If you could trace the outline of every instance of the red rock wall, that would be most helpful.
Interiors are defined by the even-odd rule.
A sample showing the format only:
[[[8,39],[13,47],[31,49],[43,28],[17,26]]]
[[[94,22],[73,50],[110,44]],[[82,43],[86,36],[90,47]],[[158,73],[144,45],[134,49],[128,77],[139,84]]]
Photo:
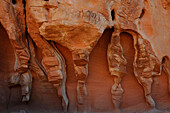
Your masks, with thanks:
[[[158,113],[166,113],[170,112],[170,62],[169,58],[170,53],[169,16],[169,2],[165,0],[159,0],[155,1],[151,0],[120,0],[93,0],[95,1],[83,0],[78,1],[70,0],[51,0],[47,1],[39,0],[35,1],[29,0],[23,1],[19,0],[14,4],[15,1],[3,0],[0,3],[0,35],[0,113],[16,112],[19,113],[23,112],[30,113],[46,113],[67,112],[71,113],[82,112],[96,113],[97,112],[110,113],[114,112],[131,113],[135,112]],[[21,77],[16,84],[11,79],[16,73]],[[17,86],[15,87],[7,87],[13,83]],[[114,15],[110,13],[114,8]],[[112,15],[115,18],[112,20]],[[32,83],[32,89],[30,86]],[[88,93],[86,94],[86,88]]]
[[[21,100],[20,87],[9,89],[7,81],[8,77],[13,71],[14,59],[15,59],[13,50],[5,30],[1,24],[0,29],[0,44],[1,52],[0,56],[1,60],[0,59],[1,64],[0,77],[1,82],[0,83],[0,93],[1,97],[0,106],[1,104],[0,111],[3,112],[17,112],[21,110],[25,110],[29,113],[34,112],[38,113],[43,112],[62,112],[61,99],[57,96],[56,91],[49,82],[42,82],[38,79],[36,74],[32,73],[34,76],[32,94],[30,103],[23,103],[19,100]],[[111,100],[110,90],[113,83],[113,77],[110,76],[108,69],[107,58],[106,54],[107,50],[107,46],[110,40],[111,30],[106,30],[101,38],[90,55],[89,72],[88,83],[87,81],[88,94],[89,94],[87,98],[88,102],[87,108],[89,112],[114,112],[114,107]],[[133,64],[135,51],[133,45],[133,38],[130,34],[126,33],[121,33],[120,38],[120,42],[123,48],[123,54],[125,58],[126,58],[128,62],[127,67],[127,74],[123,78],[122,82],[122,86],[125,91],[123,95],[123,101],[121,105],[122,111],[131,113],[132,112],[140,111],[142,112],[150,109],[145,102],[143,89],[137,81],[133,72]],[[67,83],[67,87],[68,97],[70,101],[69,108],[69,112],[74,112],[78,110],[75,108],[81,109],[81,106],[77,107],[76,96],[76,80],[74,72],[73,62],[71,52],[66,48],[58,44],[57,45],[58,49],[60,50],[66,60],[68,76]],[[155,82],[153,83],[152,96],[156,102],[159,109],[162,110],[166,109],[170,107],[170,97],[168,91],[168,82],[166,74],[163,72],[160,76],[154,79]],[[36,53],[40,62],[42,52],[36,47]]]

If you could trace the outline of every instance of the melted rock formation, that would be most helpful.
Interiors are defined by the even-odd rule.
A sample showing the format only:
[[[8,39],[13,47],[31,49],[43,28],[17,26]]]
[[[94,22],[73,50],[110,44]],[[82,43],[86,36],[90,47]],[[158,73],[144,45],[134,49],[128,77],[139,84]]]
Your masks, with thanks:
[[[143,39],[140,35],[136,37],[135,46],[134,44],[136,51],[135,55],[134,68],[134,72],[136,77],[138,81],[142,86],[144,90],[146,102],[152,107],[154,108],[155,107],[155,103],[152,98],[150,94],[151,94],[151,86],[153,82],[153,80],[152,76],[155,75],[160,75],[161,67],[160,63],[152,49],[151,45],[150,44],[147,40]]]
[[[111,75],[115,76],[114,81],[114,85],[112,87],[111,91],[114,105],[115,105],[118,110],[119,108],[121,103],[124,90],[123,89],[121,85],[121,81],[123,76],[124,76],[125,73],[126,75],[126,66],[127,62],[125,58],[123,56],[123,51],[120,43],[120,39],[119,35],[121,34],[118,33],[113,33],[111,38],[111,42],[108,47],[108,51],[107,54],[108,58],[109,70]]]
[[[160,112],[159,109],[151,95],[152,93],[152,86],[154,83],[154,75],[163,75],[160,73],[164,71],[168,78],[169,87],[168,90],[170,91],[170,40],[170,36],[169,29],[170,25],[169,6],[170,2],[167,0],[91,0],[0,0],[0,22],[6,31],[15,54],[15,62],[13,74],[11,72],[8,85],[12,87],[17,85],[21,85],[22,97],[22,101],[26,102],[31,101],[31,95],[34,78],[38,77],[38,80],[42,83],[49,82],[57,91],[57,95],[61,98],[62,111],[67,112],[123,112],[136,112],[134,107],[127,111],[121,106],[124,101],[124,93],[129,89],[124,89],[122,84],[124,76],[128,76],[127,66],[128,62],[124,56],[124,52],[120,40],[120,33],[128,33],[132,35],[135,52],[133,66],[133,71],[137,81],[141,86],[143,88],[145,101],[149,106],[146,110],[155,109],[150,112]],[[110,42],[107,43],[107,61],[108,71],[114,81],[110,87],[110,93],[102,92],[106,95],[110,95],[110,99],[113,103],[112,107],[108,109],[106,108],[100,111],[101,103],[97,103],[98,109],[95,106],[95,102],[88,91],[88,79],[92,79],[88,77],[90,69],[93,72],[93,68],[89,69],[89,63],[94,61],[90,61],[90,56],[93,50],[100,40],[102,38],[106,38],[110,37]],[[68,92],[67,87],[68,74],[70,74],[67,67],[68,61],[63,54],[64,52],[59,49],[57,45],[67,48],[70,52],[76,78],[76,86],[75,91],[72,89],[73,92]],[[76,90],[76,97],[75,102],[70,102],[71,98],[67,95],[74,93]],[[103,36],[104,31],[109,31],[107,37]],[[165,112],[170,106],[170,101],[164,109]],[[74,104],[74,108],[69,108],[69,103]],[[95,87],[101,85],[99,80]],[[99,98],[100,102],[102,102],[103,98]],[[142,108],[138,112],[144,112]],[[159,18],[158,15],[162,15]],[[108,98],[105,95],[104,98]],[[157,77],[158,80],[160,76]]]

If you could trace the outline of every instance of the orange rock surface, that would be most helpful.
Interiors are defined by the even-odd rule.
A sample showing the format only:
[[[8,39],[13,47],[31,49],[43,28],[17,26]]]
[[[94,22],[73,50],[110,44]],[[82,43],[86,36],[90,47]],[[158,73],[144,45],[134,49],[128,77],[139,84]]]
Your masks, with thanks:
[[[19,113],[23,112],[30,113],[34,112],[38,113],[67,112],[71,113],[78,112],[78,113],[85,112],[93,113],[94,112],[115,112],[130,113],[134,112],[159,113],[170,112],[170,21],[170,0],[0,0],[0,112],[4,113],[9,112],[15,112]]]

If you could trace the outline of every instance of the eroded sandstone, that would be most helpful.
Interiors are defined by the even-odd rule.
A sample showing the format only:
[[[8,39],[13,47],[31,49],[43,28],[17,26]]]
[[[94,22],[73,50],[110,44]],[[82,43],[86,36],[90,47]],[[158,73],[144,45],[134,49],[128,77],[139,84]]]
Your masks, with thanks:
[[[169,0],[160,0],[156,1],[152,0],[95,0],[81,0],[77,1],[73,0],[0,0],[0,21],[7,33],[14,50],[15,56],[14,74],[11,75],[9,82],[9,86],[21,85],[22,97],[22,101],[31,101],[32,80],[33,70],[34,71],[42,83],[48,82],[52,84],[57,91],[58,96],[61,97],[61,102],[64,112],[93,112],[94,107],[92,107],[89,98],[92,94],[89,94],[87,85],[88,83],[89,68],[90,56],[106,29],[110,29],[110,43],[108,43],[107,53],[108,71],[113,77],[114,82],[110,89],[111,100],[113,104],[113,110],[108,111],[106,108],[103,112],[121,112],[122,110],[121,105],[124,100],[123,96],[126,91],[122,86],[122,82],[124,78],[128,73],[126,69],[128,62],[124,56],[124,51],[120,42],[120,37],[121,33],[129,33],[133,39],[133,46],[135,51],[133,65],[133,71],[137,81],[143,87],[143,96],[150,109],[157,109],[156,103],[152,97],[152,85],[156,75],[161,75],[163,69],[169,79],[170,61],[169,63],[170,51],[169,16]],[[59,44],[68,49],[71,53],[71,57],[74,68],[76,86],[76,96],[74,108],[68,108],[70,103],[68,95],[73,92],[67,92],[67,75],[70,71],[67,71],[66,63],[67,61],[59,50],[56,44]],[[41,60],[37,58],[38,54],[36,50],[37,46],[41,53]],[[166,109],[169,107],[170,103],[168,103]],[[157,112],[160,110],[154,110]]]

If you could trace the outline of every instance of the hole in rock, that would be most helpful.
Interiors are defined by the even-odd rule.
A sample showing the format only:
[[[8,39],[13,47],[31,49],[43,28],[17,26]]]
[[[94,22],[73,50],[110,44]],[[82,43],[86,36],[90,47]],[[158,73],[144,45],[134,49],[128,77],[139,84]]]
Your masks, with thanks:
[[[115,13],[114,8],[111,12],[112,20],[116,19],[115,18]]]
[[[165,59],[167,58],[163,57],[162,62],[162,64],[165,63]]]
[[[114,25],[111,29],[113,33],[115,29],[114,27]]]
[[[165,55],[162,59],[162,62],[161,63],[163,64],[167,62],[168,60],[169,62],[169,58],[166,56]]]
[[[16,4],[17,3],[16,0],[12,0],[12,4]]]
[[[22,2],[25,6],[26,4],[26,0],[22,0]]]
[[[145,12],[145,10],[143,8],[141,14],[139,18],[142,18]]]
[[[48,7],[44,8],[48,11],[49,11],[49,8]]]
[[[48,0],[43,0],[46,1],[50,1]]]

